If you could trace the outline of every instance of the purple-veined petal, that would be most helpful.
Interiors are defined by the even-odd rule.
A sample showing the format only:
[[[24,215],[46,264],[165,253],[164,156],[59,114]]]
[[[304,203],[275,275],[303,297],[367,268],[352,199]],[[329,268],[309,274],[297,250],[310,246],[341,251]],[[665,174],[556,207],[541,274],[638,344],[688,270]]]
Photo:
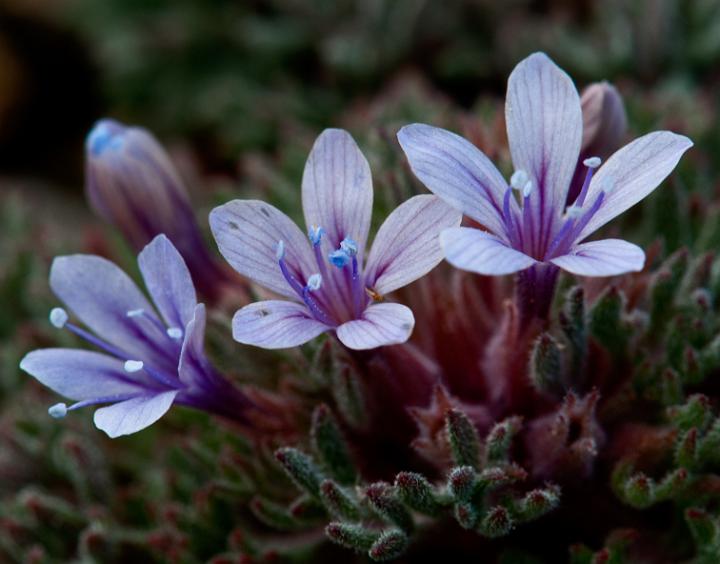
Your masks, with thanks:
[[[170,408],[179,391],[175,390],[142,396],[123,401],[97,409],[94,415],[94,422],[97,428],[103,431],[111,438],[115,438],[137,432],[150,426],[163,416]]]
[[[544,230],[543,237],[549,237],[549,230],[559,218],[565,204],[567,193],[579,156],[583,127],[580,99],[571,78],[543,53],[534,53],[519,63],[509,76],[505,111],[508,137],[514,167],[527,173],[534,184],[531,200],[534,209],[541,210],[535,225],[542,225]]]
[[[197,304],[192,318],[185,328],[185,333],[178,368],[178,375],[180,380],[187,385],[192,385],[200,377],[199,373],[208,368],[208,361],[204,352],[204,341],[206,321],[206,312],[204,304]]]
[[[567,271],[577,275],[597,277],[610,276],[639,271],[643,269],[645,258],[644,251],[636,245],[620,239],[607,239],[603,240],[593,241],[575,246],[570,253],[550,260],[554,264]]]
[[[480,223],[499,236],[504,237],[504,224],[501,216],[504,196],[508,186],[501,174],[488,158],[476,147],[468,141],[453,133],[443,129],[423,124],[413,124],[404,127],[399,131],[397,137],[414,173],[425,186],[452,206]],[[510,202],[514,209],[518,207],[513,198]]]
[[[371,171],[366,159],[349,133],[340,129],[326,129],[316,140],[306,163],[302,180],[302,203],[307,227],[315,226],[324,228],[332,249],[336,249],[346,236],[358,243],[358,255],[361,259],[366,245],[372,211],[373,193]]]
[[[577,240],[584,239],[605,224],[631,207],[651,193],[673,170],[682,156],[693,144],[687,137],[667,131],[659,131],[642,136],[617,151],[599,169],[593,177],[588,191],[587,202],[593,202],[604,191],[611,190],[605,195],[601,206],[582,231]]]
[[[342,324],[336,330],[337,336],[344,345],[351,349],[360,350],[371,349],[383,346],[402,343],[406,342],[412,333],[415,321],[412,311],[404,305],[393,303],[377,303],[371,305],[364,311],[361,319],[352,320]]]
[[[145,284],[159,311],[168,326],[182,329],[192,318],[197,301],[195,290],[190,273],[182,257],[170,241],[165,235],[157,235],[143,250],[138,257],[138,262]]]
[[[27,354],[20,363],[20,368],[57,393],[70,399],[79,401],[109,396],[146,393],[147,389],[139,382],[134,380],[124,370],[122,361],[104,354],[81,349],[51,348],[35,350]]]
[[[474,228],[464,227],[455,227],[441,232],[440,241],[447,261],[457,268],[485,275],[501,275],[510,274],[527,268],[535,264],[536,260],[529,256],[508,246],[505,242],[493,235]]]
[[[278,242],[283,241],[285,252],[285,260],[290,271],[304,283],[304,278],[318,270],[307,238],[293,221],[281,211],[265,202],[254,200],[235,200],[211,210],[209,221],[212,231],[222,255],[237,272],[276,293],[291,298],[298,299],[297,295],[292,289],[281,272],[276,255]]]
[[[246,306],[237,311],[233,319],[233,336],[235,340],[241,343],[269,349],[289,348],[304,344],[324,332],[330,329],[330,327],[312,318],[305,306],[297,303],[279,300],[268,300],[254,303]]]
[[[101,338],[127,353],[127,358],[150,361],[159,368],[175,371],[176,366],[169,365],[166,357],[160,353],[151,340],[157,337],[157,331],[149,320],[128,317],[128,312],[135,310],[143,310],[149,315],[155,317],[155,311],[143,294],[129,276],[113,263],[99,256],[87,255],[71,255],[56,258],[53,262],[50,274],[50,285],[56,296],[66,304],[82,322]]]
[[[462,218],[461,214],[438,197],[429,195],[420,195],[409,199],[393,211],[379,229],[368,256],[365,282],[380,294],[385,294],[404,286],[426,274],[443,259],[443,252],[439,242],[439,235],[442,230],[459,225]]]

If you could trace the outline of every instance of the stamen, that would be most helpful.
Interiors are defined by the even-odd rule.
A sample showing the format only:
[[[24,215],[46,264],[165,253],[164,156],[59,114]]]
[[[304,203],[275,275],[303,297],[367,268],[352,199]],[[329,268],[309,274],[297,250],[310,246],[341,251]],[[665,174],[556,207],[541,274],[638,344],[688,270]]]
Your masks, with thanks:
[[[136,319],[143,319],[149,322],[161,334],[165,334],[169,335],[164,324],[158,319],[153,315],[149,314],[148,312],[141,308],[139,309],[131,310],[126,313],[128,318]]]
[[[313,225],[308,228],[308,236],[313,246],[317,246],[321,243],[322,237],[325,233],[325,230],[321,227]]]
[[[328,260],[335,266],[340,269],[344,268],[344,267],[350,263],[351,259],[347,252],[342,249],[338,249],[328,254]]]
[[[528,198],[530,195],[532,191],[534,186],[532,181],[528,179],[528,182],[524,185],[522,190],[522,194],[524,198]]]
[[[57,307],[51,310],[49,317],[51,324],[56,328],[60,329],[64,327],[68,321],[69,317],[66,311],[63,308]]]
[[[177,327],[171,327],[166,330],[167,335],[171,338],[177,340],[181,339],[183,336],[183,331],[181,328]]]
[[[595,169],[599,167],[601,165],[602,161],[599,157],[596,156],[587,158],[583,161],[583,165],[591,169]]]
[[[285,255],[285,246],[283,241],[279,240],[276,246],[276,257],[282,273],[288,283],[295,292],[301,297],[303,297],[303,286],[289,271],[284,259]]]
[[[322,276],[318,273],[312,275],[308,278],[307,285],[308,289],[312,292],[317,291],[321,287],[322,283]]]
[[[615,182],[611,177],[607,176],[608,177],[603,178],[601,184],[600,189],[606,196],[611,194],[615,190],[616,186]]]
[[[350,238],[346,236],[340,244],[340,249],[346,253],[351,257],[356,256],[358,251],[358,246],[356,242]]]
[[[144,315],[145,311],[144,309],[134,309],[136,310],[132,310],[128,311],[126,315],[131,318],[138,317]]]
[[[322,286],[322,276],[318,273],[309,276],[307,285],[303,288],[303,292],[302,296],[305,303],[315,318],[322,323],[332,326],[335,325],[332,321],[330,317],[311,295],[311,293],[316,291]]]
[[[583,211],[582,207],[577,205],[571,205],[566,210],[566,218],[571,219],[576,219],[582,215]]]
[[[513,217],[510,207],[510,199],[512,195],[512,188],[508,188],[505,193],[503,201],[503,216],[505,223],[507,234],[514,248],[520,248],[520,234],[518,233],[519,229],[516,229],[516,223]]]
[[[66,404],[61,402],[53,405],[48,408],[48,414],[52,417],[56,419],[62,418],[66,416],[68,409]]]
[[[518,191],[523,190],[526,185],[530,179],[527,173],[523,170],[518,169],[514,172],[511,177],[510,183],[511,187]]]
[[[124,364],[124,370],[129,373],[137,372],[143,369],[144,365],[143,361],[137,360],[127,360]]]
[[[583,163],[587,168],[587,172],[580,192],[575,202],[575,205],[582,206],[586,198],[591,180],[595,170],[599,167],[602,161],[599,157],[591,157],[584,160]]]

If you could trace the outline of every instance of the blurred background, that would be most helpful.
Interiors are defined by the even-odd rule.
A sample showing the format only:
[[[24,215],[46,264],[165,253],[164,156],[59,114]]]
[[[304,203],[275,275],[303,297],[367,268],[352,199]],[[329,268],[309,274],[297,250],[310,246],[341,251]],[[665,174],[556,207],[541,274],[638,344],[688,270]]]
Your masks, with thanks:
[[[53,301],[47,289],[47,266],[57,253],[95,251],[129,261],[130,254],[90,212],[83,196],[84,137],[97,119],[107,116],[151,129],[167,147],[188,183],[202,229],[207,229],[206,212],[216,202],[251,194],[266,197],[292,215],[299,215],[299,182],[305,158],[315,136],[327,126],[349,127],[369,156],[377,187],[393,188],[393,169],[402,160],[393,135],[400,125],[418,120],[459,130],[507,166],[502,108],[507,76],[518,61],[533,51],[544,50],[572,76],[579,88],[597,80],[613,81],[623,96],[629,120],[628,138],[656,129],[672,129],[691,137],[697,146],[672,181],[641,208],[623,220],[639,232],[632,239],[644,247],[658,241],[666,255],[684,244],[698,251],[720,246],[720,214],[717,209],[720,156],[720,1],[705,0],[0,0],[0,304],[0,467],[2,499],[26,505],[37,485],[82,488],[83,464],[97,463],[100,436],[86,424],[90,434],[62,435],[50,429],[45,410],[49,397],[17,370],[18,361],[31,344],[54,342],[43,322]],[[9,550],[7,521],[0,522],[0,554],[32,554],[33,542]],[[134,461],[150,453],[153,430],[135,442]],[[62,525],[78,531],[85,527],[66,514]],[[74,553],[60,538],[53,540],[57,553]],[[81,466],[74,456],[87,447]],[[53,460],[41,470],[45,455]]]

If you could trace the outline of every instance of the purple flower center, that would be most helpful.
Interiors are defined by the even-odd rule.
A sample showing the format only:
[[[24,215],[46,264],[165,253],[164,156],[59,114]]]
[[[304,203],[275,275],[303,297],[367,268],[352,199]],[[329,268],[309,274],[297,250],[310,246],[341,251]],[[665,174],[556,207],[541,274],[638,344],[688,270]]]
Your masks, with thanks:
[[[586,202],[590,185],[594,172],[601,164],[600,158],[592,157],[582,162],[588,168],[582,188],[574,202],[565,208],[561,222],[554,222],[552,218],[543,218],[542,199],[533,197],[535,190],[533,182],[524,171],[518,170],[511,177],[510,186],[505,193],[502,214],[507,236],[512,246],[540,261],[546,261],[565,254],[569,251],[584,228],[600,208],[603,200],[613,187],[609,184],[604,187],[591,203]],[[518,207],[512,207],[513,190],[519,192]]]
[[[335,327],[350,319],[356,319],[360,317],[369,299],[365,291],[364,280],[358,260],[358,245],[352,238],[346,237],[341,241],[338,248],[324,256],[322,250],[322,243],[326,231],[321,227],[311,226],[308,231],[308,237],[311,242],[319,272],[313,274],[303,283],[290,271],[285,256],[285,246],[283,241],[279,241],[276,248],[276,258],[282,274],[295,293],[301,298],[314,318],[327,325]],[[335,269],[328,268],[328,261]]]

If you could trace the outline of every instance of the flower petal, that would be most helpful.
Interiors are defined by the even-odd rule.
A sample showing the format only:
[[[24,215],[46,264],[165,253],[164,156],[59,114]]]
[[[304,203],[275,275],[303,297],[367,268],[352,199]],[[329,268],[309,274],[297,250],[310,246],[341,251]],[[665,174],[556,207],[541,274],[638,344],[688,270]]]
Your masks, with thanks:
[[[406,342],[412,333],[415,321],[412,311],[404,305],[393,303],[377,303],[369,306],[364,312],[361,319],[349,321],[339,326],[336,330],[337,336],[344,345],[351,349],[360,350],[371,349],[383,346],[402,343]]]
[[[447,261],[457,268],[485,275],[504,275],[526,269],[536,263],[535,259],[510,247],[504,242],[495,236],[477,229],[465,227],[457,227],[445,230],[441,233],[440,240]]]
[[[276,255],[278,242],[283,241],[286,251],[285,260],[290,271],[303,283],[307,277],[317,269],[307,238],[292,220],[278,209],[264,202],[255,200],[234,200],[212,210],[209,219],[211,228],[221,253],[236,271],[277,294],[297,299],[297,295],[291,288],[281,272]]]
[[[460,225],[462,214],[437,197],[430,195],[420,195],[409,199],[393,211],[381,226],[376,236],[368,257],[365,280],[366,284],[381,294],[386,294],[416,280],[434,268],[443,258],[443,252],[439,242],[439,234],[444,229]]]
[[[154,309],[129,276],[113,263],[99,256],[87,255],[58,256],[53,262],[50,274],[50,285],[53,291],[74,313],[82,322],[100,337],[122,350],[130,358],[153,362],[159,368],[175,370],[177,366],[168,366],[167,362],[154,346],[153,341],[146,337],[141,322],[126,315],[133,310],[144,310],[149,315],[155,316]]]
[[[682,156],[694,144],[687,137],[667,131],[659,131],[642,136],[617,151],[600,168],[593,177],[588,192],[587,200],[592,203],[604,189],[611,187],[610,193],[606,195],[598,212],[592,217],[577,239],[582,240],[605,224],[631,207],[651,193],[673,170]]]
[[[530,199],[534,208],[542,210],[541,224],[548,230],[558,220],[563,209],[569,187],[578,159],[581,144],[583,127],[580,99],[571,78],[543,53],[535,53],[519,63],[509,77],[505,110],[508,138],[514,167],[527,173],[535,185]]]
[[[302,202],[307,227],[316,226],[323,228],[333,249],[338,248],[341,241],[346,237],[353,239],[358,245],[358,256],[362,257],[367,240],[372,210],[373,194],[371,171],[366,159],[349,133],[340,129],[326,129],[316,140],[306,163],[302,180]]]
[[[166,324],[171,327],[184,329],[187,323],[192,319],[197,300],[195,290],[190,273],[182,257],[167,237],[161,234],[154,238],[141,252],[138,257],[139,266],[146,286]]]
[[[119,402],[109,406],[98,409],[94,415],[94,422],[97,428],[103,431],[111,438],[115,438],[137,432],[151,425],[159,419],[169,410],[178,392],[174,390],[156,394],[142,396]]]
[[[569,254],[551,259],[550,262],[571,273],[582,276],[591,276],[596,277],[611,276],[643,270],[645,258],[644,251],[636,245],[620,239],[606,239],[579,244]]]
[[[499,236],[504,236],[505,230],[501,215],[504,195],[508,187],[500,172],[480,150],[468,141],[449,131],[423,124],[414,124],[403,127],[398,133],[398,139],[414,173],[428,189],[465,214],[474,219]],[[516,207],[516,202],[513,198],[510,204]]]
[[[303,305],[292,302],[276,300],[258,302],[248,305],[237,311],[233,319],[233,336],[235,340],[241,343],[269,349],[288,348],[303,344],[331,328],[310,317],[307,308]]]
[[[192,318],[185,328],[185,333],[178,368],[178,375],[180,380],[187,385],[191,385],[195,383],[202,377],[199,373],[210,366],[204,352],[204,342],[206,322],[206,312],[204,304],[197,304]]]
[[[20,368],[57,393],[70,399],[79,401],[115,395],[146,393],[147,389],[138,382],[132,380],[124,370],[122,361],[104,354],[80,349],[51,348],[32,351],[24,357],[20,364]]]

